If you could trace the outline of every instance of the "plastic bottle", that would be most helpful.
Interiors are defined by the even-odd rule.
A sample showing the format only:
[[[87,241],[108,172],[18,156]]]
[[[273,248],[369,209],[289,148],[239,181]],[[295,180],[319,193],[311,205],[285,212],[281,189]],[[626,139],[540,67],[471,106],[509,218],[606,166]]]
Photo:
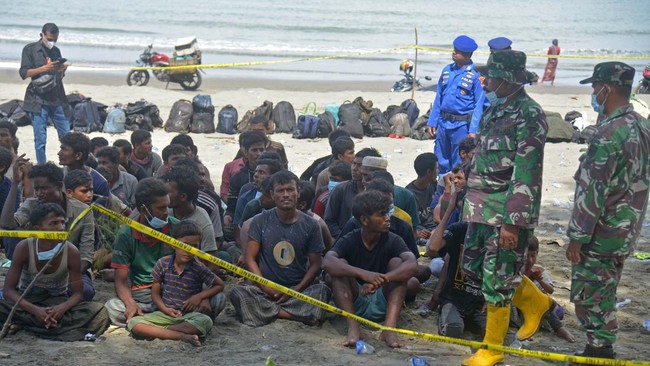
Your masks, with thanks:
[[[409,359],[409,365],[414,366],[429,366],[430,364],[424,359],[417,357],[414,356]]]
[[[357,354],[373,354],[375,350],[375,348],[369,344],[368,344],[361,340],[356,341],[356,348]]]
[[[631,303],[631,300],[629,299],[624,299],[626,300],[616,303],[616,307],[619,308],[623,307]]]

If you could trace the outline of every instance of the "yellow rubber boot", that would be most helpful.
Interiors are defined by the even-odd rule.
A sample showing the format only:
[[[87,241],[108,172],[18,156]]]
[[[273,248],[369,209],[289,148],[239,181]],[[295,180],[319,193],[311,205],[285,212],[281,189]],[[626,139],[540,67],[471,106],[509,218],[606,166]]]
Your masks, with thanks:
[[[498,307],[488,304],[487,311],[486,330],[483,343],[502,345],[506,336],[509,324],[510,316],[510,306],[502,307]],[[504,354],[500,352],[483,349],[479,349],[474,355],[462,361],[462,366],[492,366],[504,361]]]
[[[522,284],[516,290],[512,302],[523,314],[524,318],[524,322],[517,333],[517,339],[522,340],[528,339],[536,333],[540,325],[541,320],[544,315],[552,306],[552,300],[550,296],[542,292],[527,276],[523,276]]]

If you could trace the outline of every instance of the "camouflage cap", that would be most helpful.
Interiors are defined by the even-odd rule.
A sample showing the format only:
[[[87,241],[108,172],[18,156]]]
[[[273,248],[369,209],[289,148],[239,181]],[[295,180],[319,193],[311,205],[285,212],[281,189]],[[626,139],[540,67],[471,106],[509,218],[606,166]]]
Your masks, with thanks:
[[[501,79],[507,82],[523,84],[533,82],[534,74],[526,70],[526,54],[520,51],[508,50],[500,50],[492,53],[488,59],[487,68],[487,77],[490,78]]]
[[[594,69],[593,75],[590,77],[581,81],[580,84],[586,84],[596,82],[601,82],[613,85],[626,86],[632,86],[635,73],[635,69],[625,63],[613,61],[615,62],[605,62],[597,64]]]

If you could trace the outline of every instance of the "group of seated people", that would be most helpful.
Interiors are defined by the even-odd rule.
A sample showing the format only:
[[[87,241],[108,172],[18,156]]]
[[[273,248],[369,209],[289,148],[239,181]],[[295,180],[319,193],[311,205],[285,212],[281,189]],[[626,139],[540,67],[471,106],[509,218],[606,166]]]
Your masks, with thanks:
[[[15,125],[0,121],[1,228],[10,230],[71,231],[67,240],[3,238],[4,254],[12,261],[0,298],[0,321],[4,322],[16,301],[36,276],[35,285],[19,304],[11,330],[22,328],[38,336],[65,341],[83,340],[88,332],[99,336],[110,324],[125,327],[134,337],[182,340],[199,347],[229,300],[239,321],[254,328],[281,318],[318,326],[324,321],[325,310],[258,283],[245,281],[224,295],[224,270],[126,225],[108,234],[98,223],[103,215],[91,212],[75,223],[75,219],[92,203],[103,205],[146,226],[293,290],[326,303],[331,301],[345,311],[395,327],[404,302],[413,302],[422,284],[434,274],[440,278],[433,298],[422,308],[429,311],[439,309],[439,333],[462,337],[463,321],[468,316],[485,326],[481,288],[466,283],[462,296],[445,295],[460,288],[454,275],[462,248],[463,222],[458,222],[464,182],[464,167],[460,166],[440,180],[437,176],[437,159],[433,153],[422,153],[413,163],[418,177],[404,188],[396,185],[385,158],[374,148],[355,149],[354,141],[341,129],[329,134],[331,155],[318,159],[299,177],[287,170],[288,161],[284,146],[268,138],[269,120],[257,117],[251,121],[251,130],[239,135],[240,150],[235,159],[225,165],[218,194],[189,134],[175,136],[159,157],[153,150],[151,134],[143,129],[132,132],[130,140],[118,139],[111,146],[102,137],[90,139],[84,134],[72,131],[60,138],[59,165],[52,162],[34,166],[19,152]],[[103,304],[93,302],[98,269],[104,279],[114,281],[115,296]],[[363,337],[359,323],[348,318],[348,334],[343,344],[350,347]],[[390,348],[403,346],[396,334],[385,331],[380,336]],[[440,258],[437,265],[417,264],[421,250]],[[461,144],[461,157],[470,159],[475,145],[471,139]],[[541,275],[531,273],[531,278],[542,281]]]

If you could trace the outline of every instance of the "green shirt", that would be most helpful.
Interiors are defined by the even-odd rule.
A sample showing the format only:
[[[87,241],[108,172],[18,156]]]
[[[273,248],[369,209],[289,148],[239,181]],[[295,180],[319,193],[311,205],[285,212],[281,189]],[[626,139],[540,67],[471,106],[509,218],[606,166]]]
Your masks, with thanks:
[[[118,269],[127,269],[129,272],[129,279],[131,282],[131,289],[136,289],[150,287],[153,281],[151,273],[157,261],[164,256],[169,255],[173,252],[173,248],[126,225],[119,229],[114,242],[111,267]],[[179,221],[172,217],[169,217],[169,224],[159,231],[168,235],[172,232],[174,226]]]

